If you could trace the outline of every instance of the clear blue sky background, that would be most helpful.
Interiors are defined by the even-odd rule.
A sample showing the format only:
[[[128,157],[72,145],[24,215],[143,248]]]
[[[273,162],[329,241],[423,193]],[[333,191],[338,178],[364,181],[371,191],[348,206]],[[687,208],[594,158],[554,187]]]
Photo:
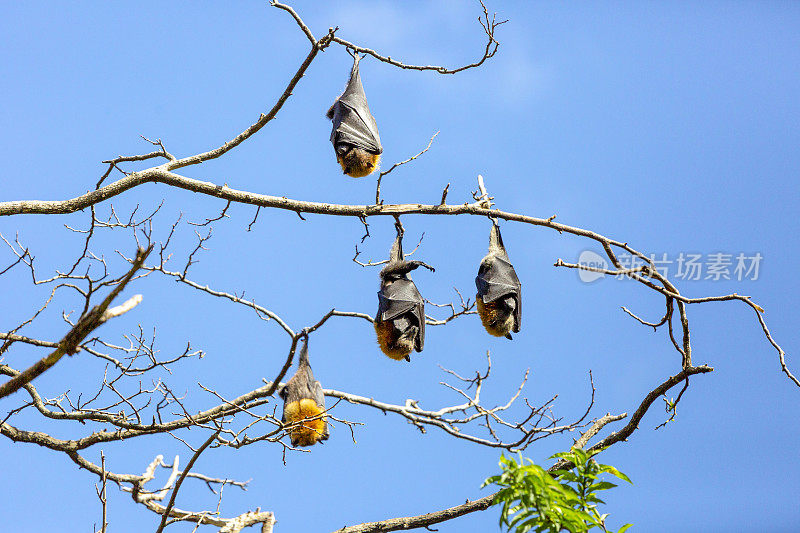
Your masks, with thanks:
[[[435,131],[441,131],[427,155],[388,176],[383,186],[385,201],[434,203],[449,181],[451,202],[466,202],[481,172],[499,208],[593,229],[649,253],[762,253],[759,280],[676,282],[686,295],[749,294],[766,309],[766,321],[797,372],[798,210],[800,155],[800,4],[787,2],[623,3],[488,3],[509,21],[498,33],[502,49],[482,67],[453,76],[398,70],[367,58],[361,71],[385,149],[384,168],[421,150]],[[0,7],[2,200],[70,198],[93,187],[107,157],[150,150],[137,135],[161,139],[179,157],[216,147],[248,126],[272,105],[309,50],[307,41],[287,14],[260,2],[50,3],[5,3]],[[573,262],[592,243],[541,228],[504,223],[504,237],[524,287],[524,330],[511,342],[486,336],[474,315],[429,331],[424,352],[405,365],[380,356],[369,323],[347,319],[332,321],[310,341],[313,367],[323,385],[399,404],[412,397],[429,409],[461,401],[441,385],[440,364],[466,376],[484,367],[486,350],[492,350],[494,375],[483,391],[487,405],[503,402],[528,367],[532,373],[524,395],[537,404],[558,393],[555,411],[568,419],[579,416],[588,401],[587,372],[592,369],[597,390],[595,414],[632,412],[645,393],[679,369],[679,360],[663,332],[653,333],[622,313],[622,304],[651,320],[662,316],[663,300],[629,281],[580,282],[574,271],[552,268],[557,258]],[[717,372],[694,378],[673,424],[654,432],[666,416],[658,401],[632,438],[602,456],[635,480],[606,497],[613,527],[632,521],[636,531],[790,531],[800,523],[799,390],[785,378],[750,309],[736,302],[690,307],[695,363],[709,363]],[[222,512],[228,517],[257,506],[277,512],[279,532],[330,531],[347,524],[432,511],[483,496],[481,481],[496,471],[499,452],[452,439],[433,428],[424,436],[399,418],[341,404],[336,415],[367,423],[355,435],[337,425],[325,446],[281,460],[279,446],[210,450],[197,463],[198,472],[253,480],[247,493],[227,487]],[[374,313],[378,273],[350,262],[363,230],[358,220],[262,211],[252,233],[244,232],[255,209],[233,205],[191,277],[225,291],[244,291],[298,328],[314,323],[330,308]],[[246,392],[275,374],[286,352],[286,338],[274,323],[153,275],[125,291],[144,294],[143,305],[103,330],[110,337],[158,325],[158,346],[166,358],[190,341],[209,354],[162,376],[197,409],[217,403],[195,385],[199,381],[229,397]],[[259,193],[338,203],[371,203],[375,179],[345,179],[335,163],[324,112],[344,86],[351,60],[339,46],[319,55],[274,123],[225,158],[186,170],[186,175]],[[338,24],[342,37],[412,63],[459,65],[477,58],[484,44],[475,3],[303,2],[293,3],[317,36]],[[5,524],[17,531],[89,531],[101,515],[90,475],[56,453],[3,440],[0,494]],[[451,301],[453,285],[470,295],[489,223],[478,217],[404,217],[410,242],[426,232],[419,256],[438,268],[413,275],[422,293],[435,302]],[[86,213],[0,218],[0,231],[32,247],[43,275],[68,266],[64,253],[79,253],[82,241],[62,224],[86,226]],[[113,200],[118,213],[165,203],[155,223],[159,239],[180,211],[193,222],[217,215],[223,201],[148,184]],[[139,473],[156,454],[188,460],[187,450],[175,439],[143,437],[103,447],[111,471]],[[0,328],[7,329],[29,315],[46,296],[20,268],[1,278]],[[45,396],[91,390],[103,366],[83,355],[66,360],[36,383]],[[154,530],[157,518],[111,486],[109,504],[111,531]],[[66,297],[25,333],[55,340],[65,332],[59,313],[77,304]],[[491,510],[437,526],[440,532],[497,531],[497,511]],[[375,218],[363,257],[383,259],[392,239],[391,218]],[[203,486],[186,486],[177,503],[184,508],[214,507],[216,500]],[[39,422],[27,414],[17,424],[71,438],[93,428]],[[541,464],[572,442],[567,435],[533,445],[525,454]],[[102,234],[96,252],[132,251],[129,234]],[[17,345],[4,362],[23,368],[42,352]],[[193,247],[192,230],[184,227],[176,243],[178,254]],[[197,446],[206,436],[194,430],[183,436]],[[310,485],[314,505],[302,499]],[[99,446],[86,453],[99,462]]]

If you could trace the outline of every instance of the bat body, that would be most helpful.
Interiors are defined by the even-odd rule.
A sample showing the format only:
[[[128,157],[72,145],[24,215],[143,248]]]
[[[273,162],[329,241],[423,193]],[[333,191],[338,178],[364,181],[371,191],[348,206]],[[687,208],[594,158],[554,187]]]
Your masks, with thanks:
[[[424,347],[425,327],[424,301],[414,283],[408,276],[409,272],[421,266],[435,270],[421,261],[405,261],[402,249],[402,235],[398,229],[398,235],[390,253],[389,264],[380,272],[381,286],[378,295],[379,307],[374,322],[378,343],[383,353],[393,359],[410,361],[409,355],[413,349],[420,353]]]
[[[325,414],[324,396],[320,383],[315,380],[308,360],[307,337],[300,352],[298,369],[294,375],[279,393],[284,401],[284,405],[282,421],[285,425],[296,425],[289,430],[292,446],[310,446],[318,442],[328,439],[329,435]]]
[[[482,323],[487,332],[494,336],[512,339],[511,332],[519,333],[521,325],[521,284],[511,263],[502,241],[499,227],[495,221],[490,231],[490,242],[488,254],[482,259],[476,279],[477,293],[476,299],[478,312]]]
[[[424,346],[425,325],[424,302],[413,281],[404,276],[397,279],[385,279],[382,272],[381,290],[378,294],[379,304],[378,313],[375,320],[375,327],[378,337],[378,342],[383,353],[392,359],[399,360],[403,359],[410,360],[409,355],[413,349],[420,353]]]
[[[327,116],[333,123],[331,139],[338,162],[342,168],[344,174],[357,178],[367,176],[376,169],[383,149],[381,145],[376,122],[369,109],[359,71],[359,56],[355,55],[353,68],[345,91],[334,103],[328,111]]]

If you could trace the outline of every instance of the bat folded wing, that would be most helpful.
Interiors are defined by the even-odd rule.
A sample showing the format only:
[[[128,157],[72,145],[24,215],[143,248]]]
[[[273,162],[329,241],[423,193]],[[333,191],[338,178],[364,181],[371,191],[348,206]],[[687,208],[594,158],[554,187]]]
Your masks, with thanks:
[[[490,303],[509,294],[514,294],[519,295],[521,291],[521,285],[513,267],[510,263],[500,258],[495,257],[488,266],[482,265],[476,279],[476,286],[479,294],[485,303]]]
[[[514,310],[515,320],[515,327],[514,331],[518,332],[521,322],[521,284],[511,263],[500,257],[494,257],[488,265],[482,264],[476,279],[476,285],[479,297],[487,304],[507,296],[514,296],[516,305]]]
[[[378,292],[379,302],[379,312],[381,320],[391,320],[402,314],[415,310],[419,306],[423,306],[425,303],[412,280],[398,280]]]
[[[330,141],[336,146],[347,144],[374,154],[382,154],[382,148],[376,122],[370,112],[365,98],[354,97],[347,100],[341,99],[334,104],[333,113],[333,128]]]
[[[313,398],[319,407],[324,409],[325,405],[325,400],[323,390],[321,386],[320,382],[315,380],[312,387]]]
[[[425,327],[424,301],[412,280],[406,279],[401,279],[385,287],[382,291],[378,292],[379,304],[378,318],[383,321],[392,320],[404,314],[409,313],[413,316],[420,330],[415,342],[417,351],[421,351],[424,345]]]

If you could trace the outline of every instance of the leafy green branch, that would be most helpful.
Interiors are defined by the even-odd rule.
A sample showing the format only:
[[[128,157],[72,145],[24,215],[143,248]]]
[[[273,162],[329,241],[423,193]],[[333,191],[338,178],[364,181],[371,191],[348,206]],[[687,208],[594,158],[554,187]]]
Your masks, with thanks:
[[[606,503],[597,496],[599,492],[617,487],[614,483],[601,479],[604,474],[629,482],[630,478],[612,466],[598,463],[591,457],[602,450],[588,452],[574,447],[571,451],[559,453],[551,457],[563,460],[574,466],[568,469],[556,470],[550,473],[530,460],[520,457],[520,462],[502,455],[500,460],[501,474],[486,479],[482,486],[494,485],[501,487],[492,504],[501,506],[500,526],[516,533],[537,532],[556,532],[567,530],[574,533],[585,532],[595,528],[608,532],[605,522],[608,515],[599,513],[598,505]],[[626,524],[617,531],[623,533],[632,525]]]

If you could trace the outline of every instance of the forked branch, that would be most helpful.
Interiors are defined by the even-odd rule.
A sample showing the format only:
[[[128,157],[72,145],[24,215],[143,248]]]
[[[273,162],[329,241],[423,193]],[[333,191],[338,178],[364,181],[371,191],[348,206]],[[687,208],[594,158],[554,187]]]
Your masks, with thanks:
[[[109,308],[110,304],[125,287],[134,275],[141,267],[152,248],[144,249],[138,249],[135,259],[129,271],[102,302],[83,315],[60,342],[54,351],[0,386],[0,398],[7,396],[15,392],[51,368],[66,354],[73,354],[84,339],[93,331],[109,319],[119,316],[136,306],[142,299],[141,295],[136,295],[120,306]]]

